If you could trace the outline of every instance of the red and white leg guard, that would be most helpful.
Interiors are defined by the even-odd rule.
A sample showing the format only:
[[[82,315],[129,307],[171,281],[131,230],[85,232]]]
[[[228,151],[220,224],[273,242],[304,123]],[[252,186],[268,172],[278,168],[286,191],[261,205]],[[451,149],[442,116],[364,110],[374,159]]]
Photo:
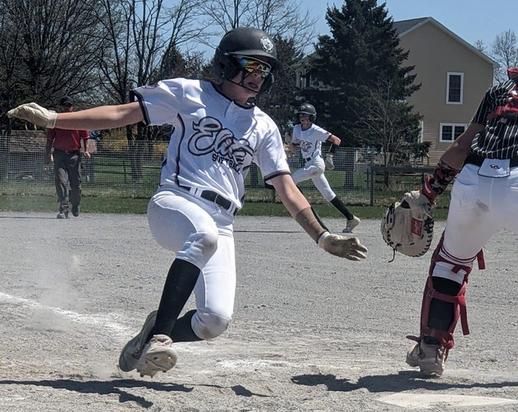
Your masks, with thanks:
[[[457,259],[442,248],[443,241],[442,237],[432,256],[430,268],[423,295],[421,314],[421,326],[420,339],[426,336],[436,338],[440,344],[448,350],[454,347],[454,342],[453,333],[460,317],[463,334],[465,335],[469,334],[469,329],[467,319],[466,300],[465,296],[468,283],[468,277],[472,269],[473,262],[477,257],[479,269],[484,269],[485,267],[482,250],[472,259],[462,259],[462,264],[459,263],[460,259]],[[451,266],[452,278],[458,277],[459,272],[464,276],[458,292],[456,295],[451,295],[435,289],[433,283],[433,272],[438,262],[443,262]],[[453,304],[453,314],[446,330],[429,327],[431,305],[433,299],[448,303]]]

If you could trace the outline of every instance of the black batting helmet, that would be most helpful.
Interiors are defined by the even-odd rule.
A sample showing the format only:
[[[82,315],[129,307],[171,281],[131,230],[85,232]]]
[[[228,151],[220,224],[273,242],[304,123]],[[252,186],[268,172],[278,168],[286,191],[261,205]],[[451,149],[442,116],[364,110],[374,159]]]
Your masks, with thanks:
[[[317,113],[315,108],[312,104],[308,103],[303,103],[299,108],[297,112],[297,116],[301,114],[304,114],[309,115],[311,122],[314,122],[316,118]]]
[[[226,33],[221,40],[216,50],[213,62],[213,70],[216,77],[220,82],[233,79],[242,69],[239,65],[236,56],[250,57],[266,63],[271,67],[272,72],[279,67],[275,45],[272,39],[263,31],[255,28],[243,27],[238,27]],[[273,74],[270,73],[265,79],[261,88],[261,92],[265,91],[270,87],[273,82]]]

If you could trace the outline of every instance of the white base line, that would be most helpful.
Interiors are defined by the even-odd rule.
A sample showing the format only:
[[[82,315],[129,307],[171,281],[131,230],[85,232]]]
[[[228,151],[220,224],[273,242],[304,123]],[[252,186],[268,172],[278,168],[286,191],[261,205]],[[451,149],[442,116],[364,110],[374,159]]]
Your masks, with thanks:
[[[55,307],[44,305],[34,300],[17,297],[0,292],[0,301],[3,302],[17,304],[36,309],[49,311],[69,319],[74,322],[85,324],[107,329],[120,335],[125,338],[133,335],[135,331],[111,319],[115,316],[112,314],[111,316],[105,315],[86,315],[71,311]]]

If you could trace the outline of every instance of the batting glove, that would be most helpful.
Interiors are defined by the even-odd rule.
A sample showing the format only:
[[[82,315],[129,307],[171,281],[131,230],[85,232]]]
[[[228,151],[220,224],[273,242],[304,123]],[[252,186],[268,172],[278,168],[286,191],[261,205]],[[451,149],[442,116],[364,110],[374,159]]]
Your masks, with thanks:
[[[367,257],[366,252],[367,252],[367,248],[361,244],[358,238],[354,237],[349,238],[341,235],[324,232],[319,239],[318,242],[319,247],[323,249],[327,252],[336,256],[345,258],[354,261],[358,261]]]
[[[57,115],[56,111],[49,110],[33,102],[20,105],[15,108],[8,111],[6,115],[10,118],[15,118],[25,120],[34,124],[41,127],[50,128],[54,128],[56,123]]]
[[[330,153],[327,153],[325,157],[325,166],[327,170],[333,170],[335,169],[334,160],[334,155]]]

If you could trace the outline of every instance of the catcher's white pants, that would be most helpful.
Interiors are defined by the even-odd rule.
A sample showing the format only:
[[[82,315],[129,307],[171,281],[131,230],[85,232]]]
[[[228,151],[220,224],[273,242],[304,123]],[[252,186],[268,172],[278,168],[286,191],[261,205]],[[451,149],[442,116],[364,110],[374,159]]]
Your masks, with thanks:
[[[443,246],[440,252],[441,256],[454,263],[470,266],[478,253],[485,245],[493,234],[503,229],[511,230],[518,233],[518,168],[512,168],[509,177],[491,178],[478,175],[479,166],[466,164],[457,177],[452,189],[450,206],[444,236]],[[454,273],[450,269],[454,266],[444,262],[438,262],[432,276],[442,276],[462,284],[464,272]]]
[[[311,179],[317,189],[328,202],[332,201],[336,196],[335,192],[331,188],[324,174],[325,168],[325,163],[321,156],[316,156],[306,163],[303,168],[298,169],[292,173],[292,177],[295,183]]]
[[[194,289],[197,311],[192,320],[192,327],[197,336],[204,339],[213,338],[225,331],[232,317],[235,295],[236,279],[235,256],[233,232],[233,216],[223,211],[214,203],[194,196],[180,189],[174,188],[160,189],[151,199],[148,205],[148,222],[153,236],[161,246],[176,253],[176,257],[189,262],[200,268],[201,272]]]

